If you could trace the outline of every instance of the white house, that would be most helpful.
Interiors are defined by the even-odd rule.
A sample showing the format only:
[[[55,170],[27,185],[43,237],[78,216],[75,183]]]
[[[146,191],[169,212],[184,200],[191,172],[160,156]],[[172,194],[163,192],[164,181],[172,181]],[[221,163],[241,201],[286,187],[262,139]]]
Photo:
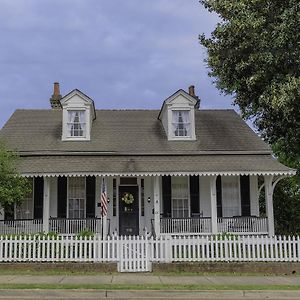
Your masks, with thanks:
[[[160,110],[96,110],[93,100],[77,89],[62,97],[59,91],[59,84],[55,83],[50,110],[16,110],[0,132],[0,137],[13,149],[17,150],[21,157],[19,167],[20,172],[32,182],[32,194],[25,199],[21,207],[14,207],[13,213],[3,212],[0,224],[0,233],[55,231],[62,233],[76,233],[85,229],[106,234],[133,235],[142,235],[148,232],[156,236],[185,234],[202,235],[230,232],[238,234],[262,234],[274,236],[273,193],[276,183],[284,176],[294,175],[295,171],[281,164],[273,157],[270,149],[246,124],[234,110],[206,110],[199,108],[200,101],[195,95],[193,85],[189,89],[189,93],[179,90],[165,100]],[[107,216],[101,217],[101,190],[104,184],[109,199]],[[266,215],[259,211],[259,193],[265,189]]]

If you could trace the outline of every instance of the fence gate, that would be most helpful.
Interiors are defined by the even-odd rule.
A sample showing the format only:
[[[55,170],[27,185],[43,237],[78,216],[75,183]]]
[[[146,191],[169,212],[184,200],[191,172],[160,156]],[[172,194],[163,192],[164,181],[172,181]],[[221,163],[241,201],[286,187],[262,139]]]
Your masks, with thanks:
[[[150,261],[150,253],[149,249],[150,245],[149,241],[146,238],[137,236],[127,237],[120,237],[119,244],[119,253],[118,272],[152,272],[152,265]]]

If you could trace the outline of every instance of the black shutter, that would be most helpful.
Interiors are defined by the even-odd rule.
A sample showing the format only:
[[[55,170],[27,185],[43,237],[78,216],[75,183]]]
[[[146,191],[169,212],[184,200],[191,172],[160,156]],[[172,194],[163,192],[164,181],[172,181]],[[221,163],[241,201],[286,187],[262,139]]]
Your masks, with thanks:
[[[166,217],[171,217],[171,176],[162,176],[162,188],[163,206],[163,216]]]
[[[34,219],[42,219],[43,217],[43,203],[44,185],[44,179],[41,177],[37,177],[35,178],[34,179]]]
[[[241,206],[242,216],[249,216],[251,215],[250,198],[250,180],[249,176],[240,176],[240,181],[241,199]]]
[[[58,177],[57,182],[57,217],[60,218],[66,218],[67,199],[67,177]]]
[[[14,220],[14,204],[10,204],[12,205],[7,205],[4,209],[4,219],[5,221],[9,221]]]
[[[94,218],[95,216],[95,176],[90,176],[86,177],[86,218]]]
[[[190,192],[191,210],[191,215],[195,214],[199,214],[200,210],[199,199],[199,176],[190,176]]]
[[[217,217],[222,217],[222,185],[221,176],[217,176],[216,184],[216,188],[217,204]]]

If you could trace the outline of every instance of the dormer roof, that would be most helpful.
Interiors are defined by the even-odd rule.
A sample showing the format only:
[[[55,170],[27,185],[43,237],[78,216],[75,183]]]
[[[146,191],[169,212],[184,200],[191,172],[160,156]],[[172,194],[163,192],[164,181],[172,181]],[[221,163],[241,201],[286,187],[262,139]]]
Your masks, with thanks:
[[[162,112],[166,105],[174,103],[179,96],[181,96],[185,98],[188,104],[195,107],[198,105],[199,101],[200,100],[196,97],[190,95],[185,91],[182,89],[180,89],[166,99],[163,103],[161,109],[157,118],[161,120],[161,116]]]
[[[63,108],[66,104],[67,106],[71,99],[72,100],[76,102],[74,103],[78,103],[79,106],[80,104],[80,102],[84,104],[92,107],[91,111],[93,116],[92,120],[95,120],[96,118],[96,112],[94,102],[91,98],[84,93],[78,89],[73,89],[73,90],[61,98],[60,102]]]

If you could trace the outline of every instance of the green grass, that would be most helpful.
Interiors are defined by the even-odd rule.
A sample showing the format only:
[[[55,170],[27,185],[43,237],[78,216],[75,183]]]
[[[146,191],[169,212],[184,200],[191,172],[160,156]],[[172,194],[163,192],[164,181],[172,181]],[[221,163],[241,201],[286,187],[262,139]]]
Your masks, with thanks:
[[[209,285],[187,284],[178,285],[158,284],[139,284],[141,285],[127,284],[0,284],[0,289],[85,289],[108,290],[180,290],[202,290],[200,291],[208,290],[212,291],[217,290],[278,290],[300,290],[300,285]]]

